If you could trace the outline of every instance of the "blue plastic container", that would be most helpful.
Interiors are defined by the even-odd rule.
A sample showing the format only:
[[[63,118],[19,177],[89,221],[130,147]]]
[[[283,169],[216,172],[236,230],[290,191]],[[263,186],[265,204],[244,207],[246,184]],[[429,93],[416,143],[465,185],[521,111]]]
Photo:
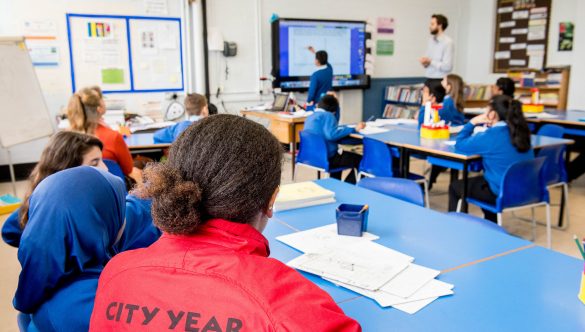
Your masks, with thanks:
[[[369,209],[366,205],[341,204],[336,210],[337,228],[339,235],[344,235],[361,237],[363,233],[367,231],[367,225]]]

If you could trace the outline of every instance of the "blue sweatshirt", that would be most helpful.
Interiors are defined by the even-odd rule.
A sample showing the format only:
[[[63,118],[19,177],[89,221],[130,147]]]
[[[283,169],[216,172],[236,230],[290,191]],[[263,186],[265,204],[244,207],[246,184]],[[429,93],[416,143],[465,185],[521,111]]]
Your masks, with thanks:
[[[317,108],[314,113],[307,118],[304,126],[304,130],[313,134],[323,137],[326,141],[328,156],[328,158],[331,158],[337,153],[338,147],[337,141],[355,132],[354,128],[343,126],[338,126],[338,122],[335,115],[322,109]]]
[[[310,84],[307,99],[307,103],[313,102],[315,106],[319,101],[323,95],[332,90],[333,72],[332,66],[328,62],[326,65],[321,67],[312,74],[310,80]]]
[[[197,121],[202,118],[199,116],[191,116],[189,119],[168,127],[160,129],[154,133],[154,144],[167,143],[172,143],[179,137],[181,133],[189,127],[193,122]]]
[[[451,126],[456,126],[463,125],[465,120],[464,114],[460,113],[457,109],[451,97],[447,95],[443,101],[442,107],[439,111],[439,115],[440,119],[445,121],[445,123]],[[424,120],[424,110],[425,108],[423,104],[420,109],[418,119],[419,127],[423,124]]]
[[[512,144],[508,126],[505,122],[501,121],[490,128],[483,132],[473,135],[474,125],[468,122],[457,136],[455,148],[457,151],[470,154],[479,154],[482,158],[484,170],[484,178],[488,183],[492,192],[497,196],[500,191],[500,187],[503,176],[508,167],[516,162],[534,159],[534,154],[532,149],[526,152],[520,153],[516,149]]]
[[[121,239],[117,244],[117,250],[121,252],[128,250],[147,247],[158,239],[162,232],[152,223],[151,210],[151,201],[140,199],[129,194],[126,198],[126,222],[124,232]],[[19,225],[18,218],[19,209],[16,209],[6,220],[2,228],[2,238],[8,245],[19,248],[22,232]]]

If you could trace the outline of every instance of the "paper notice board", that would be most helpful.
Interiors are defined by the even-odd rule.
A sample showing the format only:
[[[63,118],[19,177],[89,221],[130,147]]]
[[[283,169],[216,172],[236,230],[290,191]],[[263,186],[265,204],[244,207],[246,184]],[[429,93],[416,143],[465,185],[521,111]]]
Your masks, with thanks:
[[[551,0],[497,0],[496,17],[493,62],[493,72],[498,73],[505,72],[510,69],[541,69],[545,67],[551,11]]]
[[[67,18],[72,86],[73,91],[85,86],[100,85],[105,93],[124,93],[145,92],[184,91],[182,48],[181,19],[177,18],[169,18],[99,15],[67,14]]]

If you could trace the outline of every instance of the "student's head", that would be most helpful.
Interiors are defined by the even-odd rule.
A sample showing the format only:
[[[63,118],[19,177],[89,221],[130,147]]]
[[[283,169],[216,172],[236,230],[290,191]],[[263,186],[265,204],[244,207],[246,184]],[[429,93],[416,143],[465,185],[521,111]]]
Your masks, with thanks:
[[[90,86],[89,89],[91,89],[97,92],[101,101],[100,105],[98,108],[98,112],[102,117],[106,112],[106,108],[103,91],[102,92],[102,88],[96,85],[94,86]]]
[[[326,51],[320,50],[315,53],[315,64],[318,66],[326,65],[328,61],[328,55]]]
[[[464,84],[463,79],[459,76],[455,74],[449,74],[444,77],[441,83],[447,95],[451,96],[459,112],[464,112]]]
[[[431,103],[442,103],[446,93],[445,88],[442,86],[441,81],[433,79],[429,79],[424,82],[423,91],[423,100],[427,101],[431,101]]]
[[[446,30],[448,26],[448,21],[447,17],[441,14],[434,14],[431,16],[431,20],[429,28],[430,32],[432,35],[436,35]]]
[[[191,93],[186,95],[184,102],[185,109],[187,114],[190,115],[201,116],[205,117],[209,115],[209,112],[207,98],[203,95],[195,93]]]
[[[318,103],[317,107],[324,110],[328,112],[335,113],[339,110],[339,103],[335,95],[329,94],[325,94],[320,100]]]
[[[22,235],[18,255],[22,268],[14,301],[15,307],[25,312],[33,311],[64,287],[68,287],[71,283],[93,277],[96,280],[108,261],[118,252],[116,244],[124,232],[126,190],[123,181],[108,172],[91,167],[82,166],[61,171],[46,178],[39,184],[30,197],[29,222]]]
[[[79,132],[93,134],[98,123],[105,110],[104,103],[100,93],[94,88],[84,88],[73,94],[69,101],[67,108],[67,114],[70,124],[71,129]]]
[[[263,126],[247,119],[233,115],[219,114],[197,121],[186,130],[171,147],[167,163],[147,166],[143,174],[143,181],[133,192],[140,197],[152,199],[152,214],[155,225],[166,233],[184,235],[196,233],[199,227],[211,219],[217,218],[250,225],[261,231],[272,214],[272,208],[280,182],[283,149],[277,139]]]
[[[216,105],[212,103],[208,103],[208,111],[209,115],[213,115],[218,114],[218,109]]]
[[[29,197],[39,183],[47,177],[60,171],[82,165],[97,167],[107,171],[107,168],[102,159],[102,143],[98,138],[86,134],[69,131],[62,131],[55,134],[50,140],[41,154],[40,160],[32,171],[29,177],[31,185],[27,194],[19,211],[19,223],[23,229],[28,222],[28,211]]]
[[[512,143],[519,152],[525,152],[529,150],[531,145],[530,135],[530,131],[522,111],[522,106],[520,102],[506,95],[499,95],[491,98],[487,115],[488,118],[491,122],[493,124],[499,121],[505,121],[508,126]]]
[[[511,79],[507,77],[502,77],[497,80],[495,85],[493,86],[492,93],[494,95],[505,95],[514,98],[515,88],[515,82]]]

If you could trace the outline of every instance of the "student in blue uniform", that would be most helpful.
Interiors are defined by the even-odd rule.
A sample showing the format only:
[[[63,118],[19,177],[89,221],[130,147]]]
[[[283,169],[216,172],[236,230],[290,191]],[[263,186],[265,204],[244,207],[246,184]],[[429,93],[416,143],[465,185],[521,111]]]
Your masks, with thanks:
[[[531,145],[530,131],[521,110],[521,103],[505,95],[499,95],[492,98],[488,109],[485,113],[475,117],[467,123],[458,135],[455,148],[460,152],[478,154],[482,157],[484,172],[483,176],[469,178],[468,189],[469,197],[490,203],[494,203],[500,191],[501,180],[507,168],[514,163],[521,161],[534,159],[534,155]],[[463,194],[463,179],[451,183],[449,190],[449,211],[455,211],[459,200]],[[484,209],[484,218],[497,223],[497,215]],[[488,126],[487,130],[473,135],[474,128],[481,125]]]
[[[192,94],[189,94],[185,97],[184,104],[187,116],[188,116],[187,120],[178,123],[172,126],[158,130],[154,135],[154,143],[171,143],[175,141],[184,130],[194,122],[209,115],[208,103],[206,97],[196,93]]]
[[[322,50],[315,52],[314,47],[309,47],[309,50],[315,54],[315,65],[317,66],[317,70],[311,75],[307,99],[307,103],[308,109],[314,108],[323,96],[332,90],[333,74],[332,66],[328,62],[328,56],[327,52]]]
[[[425,104],[430,101],[432,105],[433,104],[439,104],[443,103],[446,93],[445,88],[442,86],[441,81],[429,79],[424,82],[422,93],[422,104],[419,112],[418,119],[419,127],[423,124],[424,118]]]
[[[492,95],[496,96],[497,95],[505,95],[514,98],[515,88],[515,83],[511,78],[507,77],[500,77],[496,82],[496,83],[492,88]]]
[[[338,141],[343,138],[364,128],[365,124],[362,122],[357,124],[355,128],[351,128],[346,126],[339,126],[335,114],[339,108],[337,97],[326,93],[320,100],[314,113],[307,118],[304,126],[304,130],[313,134],[318,135],[324,138],[326,142],[329,164],[330,168],[346,167],[352,167],[352,170],[345,179],[346,182],[356,184],[356,178],[354,172],[359,166],[361,159],[361,155],[346,151],[338,152]],[[341,172],[331,173],[331,178],[341,179]]]
[[[445,123],[451,126],[458,126],[463,125],[465,120],[464,113],[464,81],[460,76],[453,74],[449,74],[444,77],[441,83],[446,92],[443,102],[443,106],[439,113],[440,119],[445,121]]]
[[[32,330],[47,331],[88,331],[99,276],[108,261],[117,253],[116,244],[120,239],[124,231],[125,205],[125,185],[119,178],[107,172],[94,167],[80,166],[56,173],[43,180],[35,189],[30,198],[29,219],[21,239],[18,256],[22,269],[13,303],[16,310],[32,316]]]
[[[83,165],[107,169],[103,162],[101,153],[102,145],[101,141],[94,136],[70,131],[60,131],[53,136],[43,151],[39,161],[31,173],[29,178],[31,185],[23,201],[23,205],[9,216],[2,228],[2,238],[8,244],[14,247],[19,247],[22,232],[28,221],[29,197],[39,183],[50,175],[63,170]],[[145,247],[157,240],[161,235],[160,230],[153,225],[150,213],[150,201],[140,199],[128,194],[126,201],[126,230],[119,244],[119,251]]]

